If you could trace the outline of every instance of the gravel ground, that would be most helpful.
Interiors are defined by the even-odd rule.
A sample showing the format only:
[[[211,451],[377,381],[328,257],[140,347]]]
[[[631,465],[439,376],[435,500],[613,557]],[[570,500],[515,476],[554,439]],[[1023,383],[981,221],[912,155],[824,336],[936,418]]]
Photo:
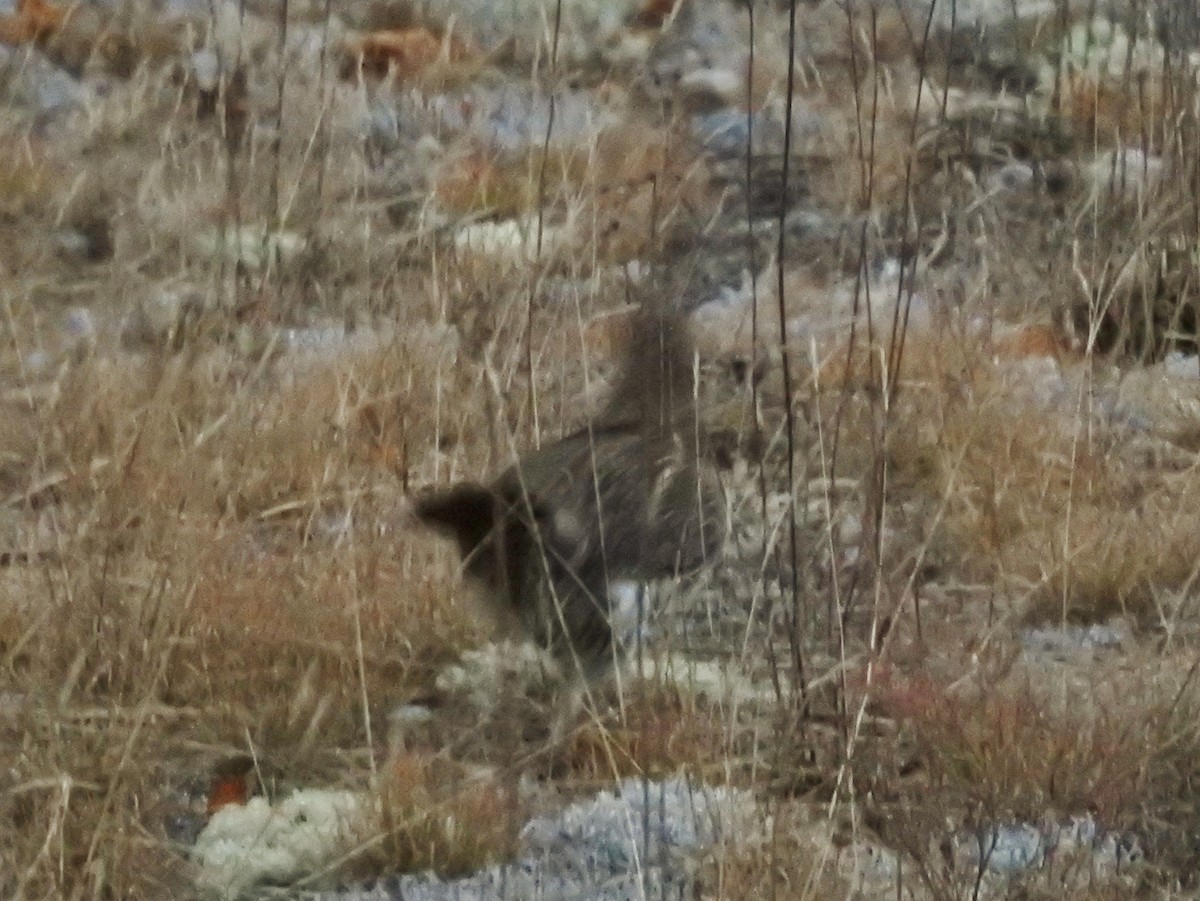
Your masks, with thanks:
[[[694,885],[690,862],[695,854],[723,840],[744,839],[756,827],[754,800],[747,792],[730,789],[707,789],[677,778],[662,782],[626,780],[610,791],[571,805],[556,815],[533,818],[522,831],[526,851],[519,861],[456,880],[443,881],[431,875],[408,875],[384,881],[369,889],[319,893],[308,896],[314,901],[491,901],[499,899],[575,899],[582,901],[625,901],[629,899],[692,898]]]

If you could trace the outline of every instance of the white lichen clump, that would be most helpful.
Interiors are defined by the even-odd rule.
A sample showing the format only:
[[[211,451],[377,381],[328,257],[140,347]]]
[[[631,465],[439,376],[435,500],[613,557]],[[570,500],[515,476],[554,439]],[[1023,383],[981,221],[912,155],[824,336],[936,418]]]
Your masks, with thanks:
[[[354,847],[368,820],[368,805],[362,796],[348,791],[322,790],[300,790],[275,805],[258,796],[244,805],[229,805],[215,812],[193,846],[192,857],[200,865],[199,884],[220,897],[234,898],[253,885],[265,883],[286,883],[321,871]]]
[[[527,641],[505,640],[487,644],[480,649],[464,651],[457,663],[440,670],[435,683],[437,690],[480,712],[491,712],[501,707],[504,699],[512,697],[544,697],[550,695],[561,684],[563,675],[548,652]]]

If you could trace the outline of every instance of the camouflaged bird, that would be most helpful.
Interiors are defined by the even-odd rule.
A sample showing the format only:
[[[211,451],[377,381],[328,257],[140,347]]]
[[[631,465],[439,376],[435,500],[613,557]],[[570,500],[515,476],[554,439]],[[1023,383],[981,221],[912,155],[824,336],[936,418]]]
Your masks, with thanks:
[[[466,482],[421,496],[415,504],[418,518],[458,540],[465,579],[480,589],[492,613],[518,622],[524,635],[551,651],[578,689],[586,691],[611,675],[636,627],[636,598],[643,582],[693,572],[718,555],[726,533],[724,495],[695,412],[692,350],[684,318],[643,310],[636,316],[615,387],[600,414],[581,430],[524,455],[489,484]]]

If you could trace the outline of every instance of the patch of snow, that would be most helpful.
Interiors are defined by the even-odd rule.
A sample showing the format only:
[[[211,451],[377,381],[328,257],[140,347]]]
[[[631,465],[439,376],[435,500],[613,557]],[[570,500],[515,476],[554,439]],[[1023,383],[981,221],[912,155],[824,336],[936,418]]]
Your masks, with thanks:
[[[1152,189],[1160,183],[1165,172],[1165,162],[1161,157],[1148,155],[1139,148],[1127,147],[1099,154],[1084,170],[1093,190],[1099,194],[1137,197]]]
[[[995,873],[1013,874],[1041,865],[1044,859],[1044,838],[1041,831],[1025,822],[992,826],[958,839],[960,862],[976,868],[981,863],[987,869]]]
[[[611,628],[619,643],[625,644],[633,640],[637,634],[645,600],[645,586],[640,582],[629,580],[614,580],[609,586],[610,613],[609,617]]]
[[[211,48],[201,48],[192,54],[190,62],[193,76],[201,90],[212,91],[217,90],[222,72],[221,62],[217,53]]]
[[[1075,23],[1064,39],[1062,46],[1063,62],[1070,70],[1083,71],[1117,80],[1123,79],[1128,71],[1130,75],[1161,73],[1165,60],[1165,49],[1161,44],[1142,36],[1132,36],[1119,24],[1101,16]]]
[[[1167,375],[1176,378],[1195,380],[1200,379],[1200,360],[1197,356],[1180,352],[1171,352],[1163,361],[1162,366]]]
[[[465,226],[458,231],[454,240],[455,247],[461,253],[486,258],[497,263],[517,266],[535,262],[539,256],[537,229],[536,222],[511,220],[496,222],[481,222]],[[551,255],[564,240],[564,235],[558,227],[542,227],[541,256]]]
[[[260,271],[270,262],[286,265],[296,261],[307,248],[307,240],[297,233],[288,231],[267,231],[257,226],[243,226],[239,228],[213,228],[189,234],[187,238],[190,246],[198,255],[214,259],[224,258],[229,263],[235,263],[253,271]]]

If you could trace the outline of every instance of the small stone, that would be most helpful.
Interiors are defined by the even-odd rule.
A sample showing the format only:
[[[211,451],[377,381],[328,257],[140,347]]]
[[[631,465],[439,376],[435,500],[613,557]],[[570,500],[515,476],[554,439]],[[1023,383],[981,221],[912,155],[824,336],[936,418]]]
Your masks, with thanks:
[[[684,74],[678,82],[679,98],[685,109],[696,112],[711,111],[735,105],[745,97],[745,82],[741,75],[733,71],[722,69],[701,69]]]
[[[996,191],[1017,191],[1029,189],[1034,183],[1034,172],[1032,166],[1023,162],[1010,162],[989,176],[986,183],[989,189]]]
[[[397,707],[388,716],[388,744],[393,754],[409,752],[418,749],[425,749],[432,746],[430,739],[433,732],[434,713],[428,706],[421,704],[405,704]]]
[[[95,342],[97,334],[97,328],[94,316],[89,309],[81,307],[74,307],[68,311],[63,320],[63,331],[65,342],[73,349],[85,345],[90,345]]]
[[[218,88],[221,72],[221,67],[219,59],[215,51],[210,48],[203,48],[193,53],[191,59],[192,74],[198,87],[204,91],[213,91]]]
[[[237,229],[223,228],[214,228],[192,235],[189,243],[194,252],[201,256],[212,258],[223,257],[226,261],[253,271],[261,271],[269,262],[286,266],[296,261],[307,248],[307,241],[303,236],[291,231],[265,232],[260,228],[248,225]]]
[[[26,107],[41,115],[66,112],[83,106],[93,93],[79,81],[57,66],[39,52],[30,48],[14,48],[0,44],[0,93],[9,104]]]
[[[782,124],[774,118],[760,113],[748,113],[739,109],[727,108],[698,115],[692,119],[692,132],[701,142],[705,150],[718,158],[744,159],[748,150],[753,154],[770,153],[782,148],[783,132]]]
[[[183,326],[197,318],[211,308],[212,304],[204,292],[192,285],[176,288],[166,288],[154,291],[138,305],[123,332],[124,339],[151,344],[160,344],[174,337]]]
[[[101,262],[112,257],[114,250],[112,230],[109,220],[104,216],[94,215],[80,219],[73,227],[61,230],[54,237],[61,253],[65,256],[76,258],[89,263]]]
[[[1126,198],[1135,198],[1157,187],[1161,182],[1165,169],[1165,163],[1161,157],[1148,155],[1138,148],[1127,147],[1099,154],[1091,164],[1084,168],[1095,192],[1102,196],[1122,196]]]
[[[535,262],[539,258],[536,222],[511,220],[496,222],[480,222],[461,228],[455,236],[454,243],[456,249],[463,255],[478,258],[485,258],[495,263],[516,266]],[[551,255],[564,239],[558,228],[543,228],[541,256]]]

